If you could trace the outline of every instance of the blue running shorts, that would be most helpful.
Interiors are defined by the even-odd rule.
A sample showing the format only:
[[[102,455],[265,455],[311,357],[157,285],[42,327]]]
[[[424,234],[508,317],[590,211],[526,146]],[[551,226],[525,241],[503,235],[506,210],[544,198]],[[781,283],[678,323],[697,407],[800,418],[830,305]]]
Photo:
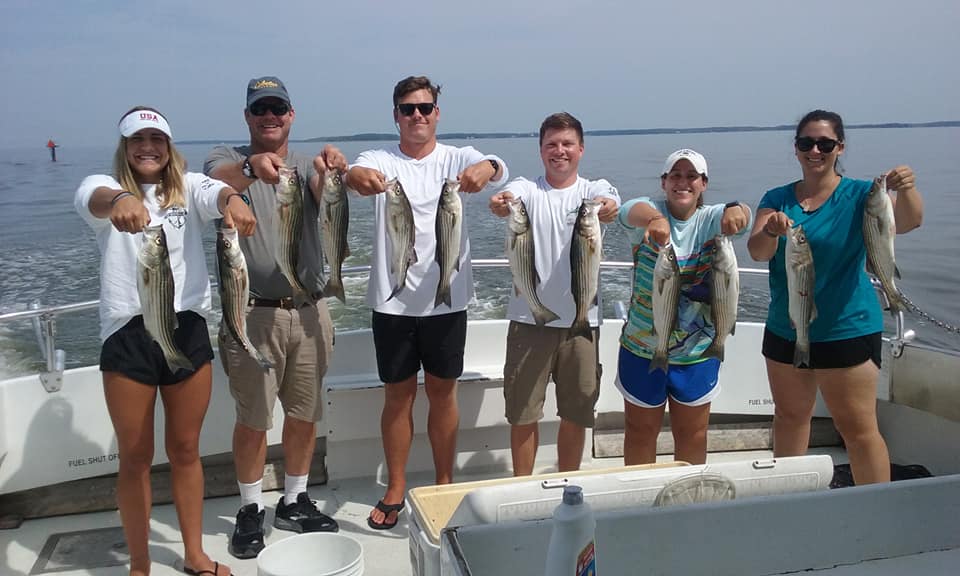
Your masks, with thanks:
[[[685,405],[698,406],[708,403],[719,393],[718,377],[720,362],[715,358],[709,358],[693,364],[670,364],[667,373],[659,369],[649,372],[651,360],[636,355],[621,346],[619,353],[617,377],[615,383],[627,402],[638,406],[650,408],[662,406],[666,401],[668,395],[675,401]]]

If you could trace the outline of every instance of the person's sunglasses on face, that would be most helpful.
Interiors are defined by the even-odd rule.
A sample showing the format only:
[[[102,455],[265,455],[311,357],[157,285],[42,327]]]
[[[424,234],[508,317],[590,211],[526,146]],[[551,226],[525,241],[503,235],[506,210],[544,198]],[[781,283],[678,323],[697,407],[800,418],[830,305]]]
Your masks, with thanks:
[[[398,104],[397,108],[402,116],[412,116],[417,109],[423,117],[432,114],[436,106],[434,103],[428,103],[406,103]]]

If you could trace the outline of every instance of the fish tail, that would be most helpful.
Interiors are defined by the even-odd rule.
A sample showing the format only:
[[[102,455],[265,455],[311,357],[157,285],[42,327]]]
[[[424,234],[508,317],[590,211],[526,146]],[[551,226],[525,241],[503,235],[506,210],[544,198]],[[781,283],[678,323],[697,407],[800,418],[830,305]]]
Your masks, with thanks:
[[[405,286],[405,282],[401,283],[394,287],[386,301],[389,301],[399,294],[403,289]]]
[[[706,357],[712,357],[717,359],[721,362],[725,361],[724,360],[724,345],[718,339],[714,339],[708,348],[704,351],[703,356]]]
[[[452,308],[451,303],[451,293],[450,286],[445,284],[441,278],[440,284],[438,286],[435,298],[435,307],[439,307],[441,303],[446,304],[447,306]]]
[[[539,309],[532,310],[535,322],[538,326],[542,326],[559,319],[560,317],[550,309],[542,305]]]
[[[345,289],[341,279],[336,279],[330,278],[324,288],[323,297],[335,297],[343,303],[345,304]]]
[[[893,314],[897,314],[900,312],[908,309],[902,295],[899,291],[894,291],[893,295],[888,297],[889,306],[890,310]]]
[[[195,368],[183,353],[178,349],[174,349],[166,358],[167,363],[169,368],[172,373],[176,373],[179,369],[184,369],[194,373]]]
[[[584,319],[576,319],[571,327],[572,336],[582,336],[593,342],[593,334],[590,326],[588,320],[584,318]]]
[[[316,304],[316,300],[304,289],[301,286],[295,289],[293,296],[293,301],[296,308],[299,308],[307,304]]]
[[[650,363],[648,370],[648,374],[658,369],[662,370],[666,374],[668,371],[668,357],[665,352],[655,351]]]
[[[795,367],[799,368],[803,366],[809,367],[810,363],[810,349],[809,344],[803,345],[797,343],[795,346],[794,359],[793,363]]]
[[[254,347],[251,346],[250,351],[251,357],[265,370],[263,371],[268,371],[273,368],[272,363],[263,356],[261,352]]]

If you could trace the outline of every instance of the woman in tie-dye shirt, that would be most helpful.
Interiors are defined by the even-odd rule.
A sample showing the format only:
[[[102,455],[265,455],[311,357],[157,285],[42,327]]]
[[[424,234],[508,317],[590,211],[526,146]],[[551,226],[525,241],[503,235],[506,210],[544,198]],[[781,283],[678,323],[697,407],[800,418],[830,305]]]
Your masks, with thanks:
[[[717,384],[720,360],[702,356],[714,339],[715,331],[711,322],[709,272],[713,254],[714,239],[718,234],[741,235],[748,229],[752,215],[749,208],[737,202],[705,206],[703,201],[708,179],[706,159],[694,150],[680,149],[666,159],[661,178],[665,199],[638,198],[624,204],[619,211],[619,221],[626,228],[633,247],[634,272],[633,291],[628,318],[622,333],[616,384],[624,396],[625,418],[624,458],[626,465],[655,462],[656,444],[668,398],[670,403],[671,425],[675,443],[675,459],[698,464],[706,461],[706,434],[711,402],[720,390]],[[681,276],[681,284],[676,327],[669,339],[669,364],[666,370],[649,370],[657,339],[653,329],[652,293],[653,273],[660,247],[669,243],[674,247]]]

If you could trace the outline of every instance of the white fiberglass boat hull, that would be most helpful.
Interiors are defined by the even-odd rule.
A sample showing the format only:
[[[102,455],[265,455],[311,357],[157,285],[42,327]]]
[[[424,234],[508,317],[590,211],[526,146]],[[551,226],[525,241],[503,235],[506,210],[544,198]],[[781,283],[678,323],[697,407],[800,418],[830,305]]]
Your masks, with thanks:
[[[118,469],[116,441],[103,398],[101,375],[96,365],[65,371],[61,390],[49,394],[42,388],[38,374],[0,382],[0,460],[0,494],[113,473]],[[327,405],[317,435],[327,437],[328,467],[332,478],[373,475],[383,463],[369,465],[356,457],[366,450],[373,459],[379,454],[379,414],[382,407],[382,386],[376,373],[372,335],[369,329],[337,333],[335,353],[325,381]],[[501,381],[508,321],[482,320],[469,322],[464,371],[461,386],[461,434],[467,451],[462,451],[458,467],[470,466],[470,442],[481,447],[488,443],[482,434],[471,439],[471,431],[505,427]],[[721,414],[772,415],[772,405],[761,355],[762,324],[742,322],[727,343],[727,360],[721,367],[720,380],[723,391],[713,403],[712,412]],[[201,436],[201,456],[230,453],[235,407],[219,359],[215,359],[213,393]],[[601,329],[601,362],[604,367],[597,413],[623,411],[623,399],[614,384],[621,321],[606,320]],[[156,412],[155,463],[165,463],[162,405]],[[415,406],[415,421],[426,421],[426,396],[420,393]],[[545,426],[557,421],[552,391],[545,409]],[[412,460],[413,470],[430,467],[429,456],[415,456]],[[279,444],[281,428],[268,431],[268,445]],[[282,422],[282,409],[277,404],[273,421]]]

